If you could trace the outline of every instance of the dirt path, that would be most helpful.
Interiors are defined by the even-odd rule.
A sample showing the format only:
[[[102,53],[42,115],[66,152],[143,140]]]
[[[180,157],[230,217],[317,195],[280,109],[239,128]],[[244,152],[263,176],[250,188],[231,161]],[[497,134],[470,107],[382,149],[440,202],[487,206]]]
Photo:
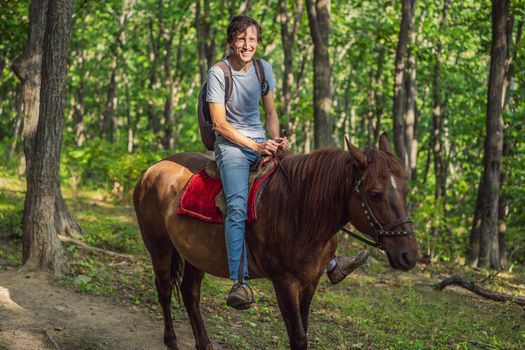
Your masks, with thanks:
[[[43,274],[10,270],[0,270],[0,350],[69,349],[73,350],[102,349],[150,350],[165,349],[162,340],[163,323],[138,310],[116,304],[105,298],[81,294],[59,286]],[[175,326],[180,349],[194,349],[194,342],[190,327],[186,324],[176,322]]]

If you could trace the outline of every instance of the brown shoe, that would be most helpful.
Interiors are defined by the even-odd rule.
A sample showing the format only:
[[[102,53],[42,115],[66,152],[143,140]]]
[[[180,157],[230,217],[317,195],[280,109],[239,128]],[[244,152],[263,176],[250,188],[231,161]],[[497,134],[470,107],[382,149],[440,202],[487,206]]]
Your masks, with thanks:
[[[345,277],[351,273],[365,262],[370,254],[369,250],[365,250],[355,257],[335,257],[335,265],[329,272],[327,269],[327,275],[331,283],[335,285],[341,282]]]
[[[254,295],[251,289],[248,284],[244,283],[243,284],[235,283],[232,287],[226,301],[226,304],[231,307],[238,310],[245,310],[249,308],[254,301]]]

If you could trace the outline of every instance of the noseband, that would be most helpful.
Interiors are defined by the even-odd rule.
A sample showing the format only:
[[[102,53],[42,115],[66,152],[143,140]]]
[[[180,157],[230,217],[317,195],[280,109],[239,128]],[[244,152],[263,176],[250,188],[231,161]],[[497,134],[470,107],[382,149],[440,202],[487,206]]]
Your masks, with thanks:
[[[401,218],[387,225],[382,225],[373,213],[363,192],[361,186],[365,176],[364,173],[358,181],[354,189],[357,194],[366,217],[373,230],[373,241],[361,234],[355,233],[344,227],[340,228],[345,232],[349,234],[353,237],[371,246],[384,250],[384,246],[380,241],[380,237],[386,237],[407,236],[409,233],[403,230],[395,231],[392,229],[406,223],[411,223],[410,217]],[[365,151],[369,164],[372,162],[369,150],[367,148]]]

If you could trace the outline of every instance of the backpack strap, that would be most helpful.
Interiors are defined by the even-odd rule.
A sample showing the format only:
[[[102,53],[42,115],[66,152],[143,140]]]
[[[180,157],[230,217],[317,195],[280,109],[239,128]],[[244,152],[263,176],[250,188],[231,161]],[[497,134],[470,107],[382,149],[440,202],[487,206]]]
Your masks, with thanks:
[[[232,94],[233,85],[233,81],[232,74],[230,66],[223,61],[219,62],[215,64],[220,67],[222,70],[224,74],[225,80],[225,104],[228,102]]]
[[[260,83],[261,87],[261,96],[263,97],[267,95],[269,91],[269,84],[266,78],[262,61],[259,59],[254,58],[253,61],[257,77]]]
[[[219,61],[216,65],[221,68],[224,74],[225,80],[225,104],[228,102],[232,94],[233,86],[233,81],[231,67],[230,65],[223,61]],[[254,68],[255,68],[256,75],[260,83],[261,89],[261,95],[262,97],[266,96],[269,92],[269,84],[266,78],[262,61],[259,59],[253,59]]]

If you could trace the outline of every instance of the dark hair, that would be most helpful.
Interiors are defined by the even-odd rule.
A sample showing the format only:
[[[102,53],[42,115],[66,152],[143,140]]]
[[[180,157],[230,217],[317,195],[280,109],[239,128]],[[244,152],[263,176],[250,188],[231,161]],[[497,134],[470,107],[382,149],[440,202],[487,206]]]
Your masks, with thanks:
[[[246,32],[247,28],[251,26],[255,26],[257,31],[258,41],[260,43],[262,39],[261,34],[261,27],[258,22],[251,18],[247,16],[241,15],[237,15],[231,19],[230,23],[227,29],[227,39],[229,44],[233,43],[238,34]]]

